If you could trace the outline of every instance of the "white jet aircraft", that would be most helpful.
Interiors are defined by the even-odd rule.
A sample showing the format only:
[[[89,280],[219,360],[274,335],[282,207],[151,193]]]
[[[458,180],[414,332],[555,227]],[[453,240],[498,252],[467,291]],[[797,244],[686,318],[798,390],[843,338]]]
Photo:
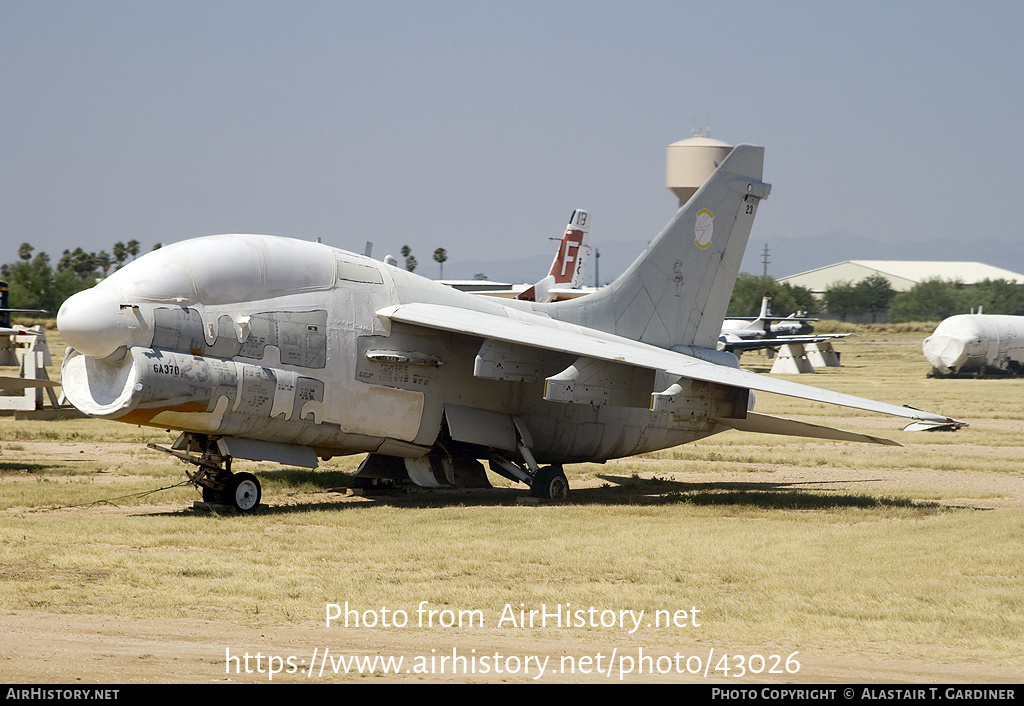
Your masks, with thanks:
[[[181,431],[171,451],[199,468],[190,478],[207,497],[249,512],[261,502],[260,483],[251,473],[231,473],[232,458],[259,459],[311,467],[334,455],[368,453],[356,477],[435,486],[489,487],[481,459],[496,473],[527,484],[535,496],[565,498],[569,490],[562,464],[601,461],[679,445],[730,429],[892,444],[889,440],[753,413],[751,390],[776,393],[956,427],[963,424],[943,416],[761,376],[738,369],[735,356],[714,349],[757,207],[771,189],[762,179],[763,148],[740,144],[621,277],[607,287],[580,299],[546,304],[476,296],[451,289],[394,266],[316,243],[256,235],[223,235],[181,242],[144,255],[62,305],[57,324],[71,349],[63,362],[62,381],[68,400],[88,415]]]
[[[0,336],[5,336],[28,335],[38,336],[39,332],[23,327],[10,325],[10,313],[49,313],[44,310],[14,309],[4,307],[0,309]],[[3,290],[3,294],[6,295],[6,290]],[[4,301],[6,301],[6,296],[4,296]]]
[[[950,376],[972,374],[982,375],[989,373],[1019,375],[1024,371],[1024,317],[1009,315],[988,315],[980,313],[951,316],[941,322],[931,336],[927,337],[922,344],[923,353],[933,368],[933,374],[937,376]]]
[[[734,317],[723,321],[717,349],[739,354],[745,351],[769,348],[778,348],[785,345],[817,343],[849,336],[849,333],[831,334],[812,334],[813,329],[807,322],[817,320],[812,318],[797,317],[793,314],[787,317],[771,317],[771,295],[767,291],[762,299],[759,316],[753,319]]]

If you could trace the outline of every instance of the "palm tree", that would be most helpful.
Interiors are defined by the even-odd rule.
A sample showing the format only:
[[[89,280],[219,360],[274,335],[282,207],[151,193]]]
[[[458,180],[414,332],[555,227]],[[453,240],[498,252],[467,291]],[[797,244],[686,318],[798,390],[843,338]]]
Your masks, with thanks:
[[[443,279],[443,266],[444,262],[448,259],[446,251],[444,248],[437,248],[433,254],[433,259],[439,263],[439,279]]]
[[[124,263],[128,256],[128,252],[124,243],[120,241],[114,244],[112,254],[117,267],[120,268]]]
[[[411,272],[414,271],[418,263],[415,257],[411,253],[411,249],[408,245],[404,245],[401,250],[401,254],[405,257],[405,266],[407,270]]]
[[[109,254],[105,251],[101,251],[94,257],[98,265],[102,270],[105,277],[113,263],[113,260]]]

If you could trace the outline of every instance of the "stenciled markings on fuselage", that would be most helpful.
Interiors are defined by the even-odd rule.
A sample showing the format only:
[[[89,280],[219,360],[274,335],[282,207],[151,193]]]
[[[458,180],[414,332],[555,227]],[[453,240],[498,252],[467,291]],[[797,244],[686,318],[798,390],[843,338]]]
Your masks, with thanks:
[[[201,313],[193,308],[161,308],[154,310],[153,348],[220,358],[244,358],[262,361],[269,346],[280,350],[280,362],[285,365],[314,369],[325,369],[327,358],[327,313],[325,309],[305,312],[262,312],[246,316],[244,328],[226,315],[220,315],[215,323],[211,321],[204,323]]]

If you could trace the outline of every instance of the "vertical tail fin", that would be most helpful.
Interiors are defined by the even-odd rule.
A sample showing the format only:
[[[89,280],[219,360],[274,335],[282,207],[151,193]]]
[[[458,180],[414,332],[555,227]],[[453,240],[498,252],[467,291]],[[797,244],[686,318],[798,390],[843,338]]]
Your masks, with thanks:
[[[576,300],[548,305],[543,309],[553,317],[665,348],[680,346],[715,348],[759,202],[767,197],[771,187],[762,181],[763,147],[737,145],[704,184],[686,203],[661,233],[617,280],[598,292]]]
[[[771,322],[771,302],[772,298],[770,292],[766,292],[762,299],[761,307],[757,321],[757,324],[766,332],[770,330]]]
[[[581,287],[583,279],[583,264],[587,251],[584,244],[589,228],[589,214],[585,211],[576,208],[572,214],[566,229],[560,241],[554,260],[547,276],[519,294],[514,298],[527,301],[548,302],[552,300],[548,291],[554,285],[570,284],[574,288]]]
[[[574,288],[582,285],[583,273],[583,265],[587,251],[585,244],[590,225],[590,218],[589,213],[580,209],[575,209],[560,242],[559,247],[548,275],[554,276],[556,284],[569,284]]]

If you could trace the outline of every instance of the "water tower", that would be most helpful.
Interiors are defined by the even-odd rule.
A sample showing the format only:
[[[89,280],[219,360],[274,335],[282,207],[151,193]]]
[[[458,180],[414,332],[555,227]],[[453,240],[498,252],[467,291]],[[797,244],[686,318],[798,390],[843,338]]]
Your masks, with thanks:
[[[732,145],[699,134],[687,139],[671,144],[667,149],[666,185],[678,198],[681,208],[722,162],[732,149]]]

